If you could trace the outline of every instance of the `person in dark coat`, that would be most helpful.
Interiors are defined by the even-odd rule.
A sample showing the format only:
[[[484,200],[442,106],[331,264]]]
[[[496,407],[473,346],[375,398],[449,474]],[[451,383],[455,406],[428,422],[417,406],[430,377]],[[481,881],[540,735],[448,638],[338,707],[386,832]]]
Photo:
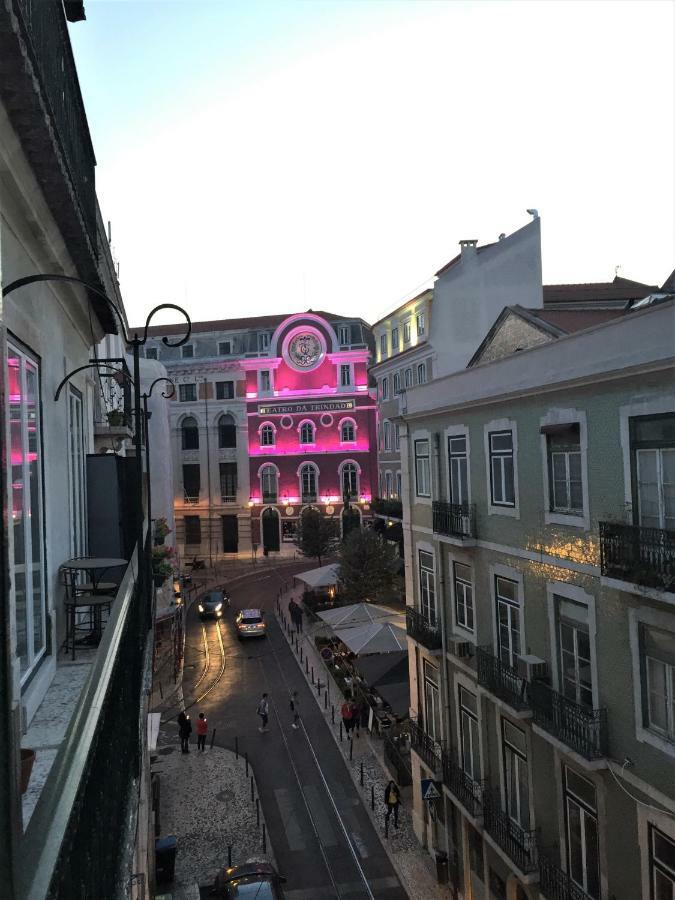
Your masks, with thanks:
[[[178,716],[178,726],[181,745],[181,751],[184,753],[189,753],[189,738],[192,731],[192,727],[189,716],[183,711]]]
[[[386,809],[385,819],[387,823],[393,811],[394,816],[394,827],[398,829],[398,818],[400,802],[400,790],[394,781],[390,781],[385,790],[384,800]]]

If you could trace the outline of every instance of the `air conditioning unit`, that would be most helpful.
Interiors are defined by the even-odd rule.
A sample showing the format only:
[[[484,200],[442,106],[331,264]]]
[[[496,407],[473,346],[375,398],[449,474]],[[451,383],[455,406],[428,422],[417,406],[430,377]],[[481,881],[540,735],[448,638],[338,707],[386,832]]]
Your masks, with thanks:
[[[548,665],[546,661],[534,655],[525,655],[518,658],[517,665],[517,669],[518,675],[528,681],[533,681],[539,679],[545,679],[548,675]]]
[[[473,644],[469,641],[464,640],[460,638],[450,638],[448,642],[448,651],[455,656],[459,658],[470,658],[473,654]]]

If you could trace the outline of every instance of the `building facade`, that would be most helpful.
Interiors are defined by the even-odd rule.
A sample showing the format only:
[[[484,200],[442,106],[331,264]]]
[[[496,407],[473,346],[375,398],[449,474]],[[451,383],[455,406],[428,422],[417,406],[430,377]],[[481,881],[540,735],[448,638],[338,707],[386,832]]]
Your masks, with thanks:
[[[675,666],[675,514],[672,467],[675,457],[674,312],[671,300],[529,349],[474,366],[409,393],[401,430],[410,662],[415,830],[425,846],[448,852],[453,883],[463,898],[602,900],[671,897],[675,891],[675,732],[672,705]],[[421,778],[436,778],[443,796],[431,814],[420,790]]]

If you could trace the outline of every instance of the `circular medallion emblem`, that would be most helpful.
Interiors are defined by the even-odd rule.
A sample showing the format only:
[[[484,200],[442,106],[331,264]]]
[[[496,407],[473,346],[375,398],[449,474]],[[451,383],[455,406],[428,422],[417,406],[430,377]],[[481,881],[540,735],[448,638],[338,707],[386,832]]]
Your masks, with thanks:
[[[327,515],[331,516],[333,515],[335,511],[334,506],[330,504],[326,506],[326,510],[325,510]]]
[[[294,512],[294,507],[289,505],[285,509],[285,514],[288,516],[292,516]]]
[[[317,336],[310,332],[302,332],[293,337],[289,345],[288,352],[290,359],[295,366],[302,369],[309,369],[315,367],[321,359],[322,353],[322,349],[321,344]]]

